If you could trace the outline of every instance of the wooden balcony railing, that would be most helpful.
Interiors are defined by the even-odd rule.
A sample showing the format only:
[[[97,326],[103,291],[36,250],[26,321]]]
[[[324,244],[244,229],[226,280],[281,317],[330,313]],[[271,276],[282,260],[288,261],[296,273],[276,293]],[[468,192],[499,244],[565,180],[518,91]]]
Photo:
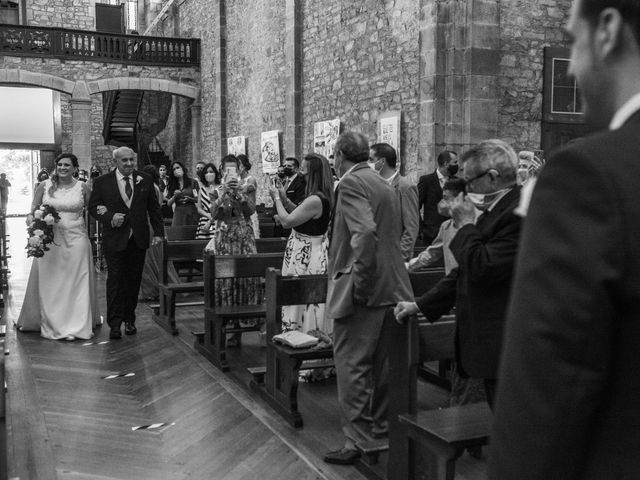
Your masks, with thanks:
[[[200,40],[194,39],[174,38],[116,34],[46,27],[0,24],[0,55],[51,57],[64,59],[164,66],[200,66]]]

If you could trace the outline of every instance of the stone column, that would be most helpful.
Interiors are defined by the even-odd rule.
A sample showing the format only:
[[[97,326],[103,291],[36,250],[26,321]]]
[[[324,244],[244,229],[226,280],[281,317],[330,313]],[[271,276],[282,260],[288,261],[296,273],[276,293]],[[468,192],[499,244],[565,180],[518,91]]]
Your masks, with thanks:
[[[192,151],[192,165],[196,165],[197,162],[201,161],[201,106],[200,99],[195,99],[190,108],[191,112],[191,129]]]
[[[217,66],[219,71],[213,73],[216,75],[216,98],[214,111],[218,112],[218,117],[214,119],[214,131],[218,133],[218,141],[217,148],[214,149],[214,153],[218,158],[222,158],[227,152],[227,139],[226,102],[227,88],[226,83],[227,79],[226,56],[227,29],[226,8],[226,4],[225,0],[219,0],[219,34],[215,45],[214,46],[215,56],[218,60]]]
[[[294,156],[301,159],[302,153],[302,134],[303,130],[301,105],[302,85],[302,21],[301,2],[297,0],[286,0],[285,15],[285,56],[287,75],[287,84],[285,106],[286,128],[284,142],[284,156]]]
[[[91,109],[92,103],[85,81],[77,81],[70,101],[72,117],[72,151],[78,158],[79,164],[81,169],[89,170],[92,163],[91,132]]]

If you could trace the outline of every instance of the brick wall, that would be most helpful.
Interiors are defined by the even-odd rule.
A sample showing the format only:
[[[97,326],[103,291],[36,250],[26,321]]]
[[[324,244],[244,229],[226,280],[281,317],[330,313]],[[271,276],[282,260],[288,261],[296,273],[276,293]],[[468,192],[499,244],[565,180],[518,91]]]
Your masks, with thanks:
[[[26,19],[28,25],[35,25],[53,27],[62,27],[72,29],[95,30],[95,0],[30,0],[26,2]]]

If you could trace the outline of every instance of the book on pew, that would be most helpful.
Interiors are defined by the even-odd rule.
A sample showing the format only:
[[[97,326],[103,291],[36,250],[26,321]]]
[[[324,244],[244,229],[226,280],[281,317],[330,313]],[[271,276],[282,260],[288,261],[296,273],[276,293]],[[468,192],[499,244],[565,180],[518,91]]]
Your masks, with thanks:
[[[292,348],[305,348],[309,347],[314,346],[319,342],[318,338],[296,330],[291,330],[274,336],[273,339],[274,342],[283,344]]]

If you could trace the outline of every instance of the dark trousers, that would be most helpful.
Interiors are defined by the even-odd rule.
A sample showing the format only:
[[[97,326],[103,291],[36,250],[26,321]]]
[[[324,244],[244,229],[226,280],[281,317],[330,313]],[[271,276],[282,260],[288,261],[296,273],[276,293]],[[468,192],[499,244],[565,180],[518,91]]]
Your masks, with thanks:
[[[484,385],[487,401],[492,411],[494,406],[495,397],[497,386],[497,379],[484,379]]]
[[[105,252],[108,273],[107,282],[107,322],[111,329],[119,329],[123,322],[135,323],[135,312],[145,259],[146,250],[138,247],[133,236],[131,236],[125,250],[114,252]]]

